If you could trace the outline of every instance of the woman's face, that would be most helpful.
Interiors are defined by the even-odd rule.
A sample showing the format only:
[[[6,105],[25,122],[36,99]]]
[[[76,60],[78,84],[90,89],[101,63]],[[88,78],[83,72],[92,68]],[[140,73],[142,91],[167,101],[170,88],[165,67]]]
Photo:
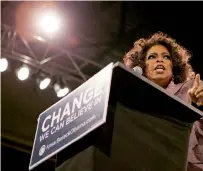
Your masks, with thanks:
[[[172,78],[172,63],[170,54],[168,50],[165,46],[161,45],[154,45],[148,50],[146,54],[145,61],[146,66],[145,73],[146,77],[152,81],[165,88],[167,87]]]

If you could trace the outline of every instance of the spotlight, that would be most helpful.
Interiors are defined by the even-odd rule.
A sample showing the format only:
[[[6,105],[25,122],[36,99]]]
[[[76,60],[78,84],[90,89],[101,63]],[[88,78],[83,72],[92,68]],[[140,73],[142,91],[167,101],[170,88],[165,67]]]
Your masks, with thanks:
[[[6,71],[6,70],[8,67],[8,62],[6,58],[1,58],[0,61],[0,72],[2,72]]]
[[[27,66],[23,66],[17,71],[17,75],[18,79],[22,81],[27,79],[29,76],[30,71],[28,67]]]
[[[46,32],[51,33],[56,32],[59,28],[59,19],[56,14],[52,13],[50,13],[47,11],[48,12],[44,12],[44,15],[43,13],[40,19],[40,25],[42,29]]]
[[[64,96],[70,92],[68,91],[70,91],[68,87],[63,87],[62,89],[60,85],[56,83],[55,85],[54,83],[54,89],[57,95],[58,98],[59,96],[59,98]]]
[[[39,86],[40,89],[42,90],[47,88],[51,82],[51,79],[48,77],[44,78],[44,79],[40,81]]]
[[[42,72],[44,71],[38,70],[34,75],[33,73],[33,78],[36,79],[36,82],[39,88],[42,90],[46,89],[50,84],[52,80],[50,76],[48,76],[49,74]]]

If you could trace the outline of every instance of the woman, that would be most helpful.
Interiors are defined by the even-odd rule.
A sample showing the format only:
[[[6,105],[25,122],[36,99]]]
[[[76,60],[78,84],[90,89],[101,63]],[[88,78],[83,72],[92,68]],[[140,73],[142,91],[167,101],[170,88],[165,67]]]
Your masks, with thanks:
[[[180,45],[173,39],[165,34],[159,32],[154,34],[150,37],[146,39],[142,38],[138,40],[134,43],[134,47],[124,56],[124,64],[132,69],[136,66],[140,66],[143,70],[143,75],[160,86],[164,88],[169,92],[177,96],[186,102],[190,103],[201,110],[203,109],[203,83],[200,79],[200,74],[195,75],[189,62],[191,55],[189,51],[188,51]],[[199,119],[201,120],[195,122],[192,129],[190,138],[188,158],[188,170],[195,171],[203,171],[203,119]]]

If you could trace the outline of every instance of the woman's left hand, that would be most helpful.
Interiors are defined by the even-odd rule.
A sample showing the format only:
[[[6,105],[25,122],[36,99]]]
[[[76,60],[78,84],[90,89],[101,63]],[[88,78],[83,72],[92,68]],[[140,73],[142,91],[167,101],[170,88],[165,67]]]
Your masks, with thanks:
[[[199,106],[203,106],[203,84],[200,83],[200,76],[198,73],[195,77],[194,83],[192,88],[188,90],[188,93],[191,99],[191,101],[195,103]]]

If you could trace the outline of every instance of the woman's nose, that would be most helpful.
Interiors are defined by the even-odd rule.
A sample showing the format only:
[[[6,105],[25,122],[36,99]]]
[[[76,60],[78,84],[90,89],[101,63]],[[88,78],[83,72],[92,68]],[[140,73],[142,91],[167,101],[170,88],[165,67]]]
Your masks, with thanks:
[[[161,57],[157,57],[157,62],[163,62],[163,58]]]

